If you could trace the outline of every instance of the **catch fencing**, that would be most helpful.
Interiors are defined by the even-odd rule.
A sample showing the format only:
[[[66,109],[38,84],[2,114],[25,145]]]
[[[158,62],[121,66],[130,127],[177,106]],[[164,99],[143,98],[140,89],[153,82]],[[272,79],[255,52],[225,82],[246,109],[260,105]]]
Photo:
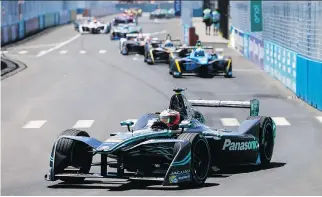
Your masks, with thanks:
[[[322,9],[322,1],[262,1],[262,11],[263,29],[259,32],[251,32],[251,5],[250,1],[230,1],[230,13],[231,17],[230,26],[230,44],[244,56],[254,62],[264,70],[283,83],[288,88],[294,92],[297,96],[316,108],[322,111]]]
[[[85,16],[94,16],[99,17],[117,13],[116,6],[117,2],[109,1],[47,1],[30,0],[26,1],[8,0],[6,1],[1,1],[1,47],[27,37],[50,27],[67,24],[75,20],[78,14],[81,14]]]

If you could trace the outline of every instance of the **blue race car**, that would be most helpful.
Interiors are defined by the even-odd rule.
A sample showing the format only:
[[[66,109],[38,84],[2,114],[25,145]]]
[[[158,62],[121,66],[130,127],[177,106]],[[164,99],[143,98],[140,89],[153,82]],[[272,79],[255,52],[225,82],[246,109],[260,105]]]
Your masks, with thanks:
[[[232,61],[231,57],[222,56],[218,53],[207,53],[204,49],[213,49],[213,47],[205,47],[201,46],[201,42],[198,41],[196,46],[179,47],[179,48],[171,57],[169,65],[169,74],[174,76],[172,77],[177,78],[181,78],[183,73],[196,73],[200,76],[206,77],[224,73],[224,77],[228,78],[232,77]]]

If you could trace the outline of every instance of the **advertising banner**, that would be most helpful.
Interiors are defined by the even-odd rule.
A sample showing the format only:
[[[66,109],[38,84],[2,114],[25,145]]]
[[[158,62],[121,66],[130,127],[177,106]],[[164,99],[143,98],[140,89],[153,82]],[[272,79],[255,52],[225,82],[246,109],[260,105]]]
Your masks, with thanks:
[[[264,42],[261,40],[251,35],[249,35],[249,59],[257,65],[263,70],[264,70]]]
[[[25,22],[25,31],[26,35],[33,33],[37,31],[39,27],[39,24],[38,17],[30,19]]]
[[[181,16],[181,9],[182,5],[181,4],[181,0],[174,0],[174,4],[175,16]]]
[[[251,0],[250,3],[250,16],[251,32],[259,32],[263,30],[262,10],[262,0]]]
[[[240,31],[236,30],[235,33],[237,38],[236,40],[238,53],[239,51],[242,55],[244,52],[244,46],[243,42],[244,44],[244,40],[243,36],[244,38],[244,33]]]
[[[59,14],[59,24],[65,24],[69,22],[70,20],[69,11],[67,10],[63,10],[65,11],[60,11]]]

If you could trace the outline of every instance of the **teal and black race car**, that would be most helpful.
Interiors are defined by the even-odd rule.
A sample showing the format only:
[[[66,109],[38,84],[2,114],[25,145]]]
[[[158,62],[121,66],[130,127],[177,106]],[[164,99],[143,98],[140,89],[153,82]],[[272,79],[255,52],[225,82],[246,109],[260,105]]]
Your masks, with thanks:
[[[121,126],[127,127],[127,131],[114,133],[104,142],[90,137],[87,132],[74,129],[69,129],[61,133],[53,146],[50,158],[50,166],[49,171],[45,176],[45,180],[50,181],[60,180],[70,183],[80,183],[86,178],[108,178],[133,179],[148,179],[156,181],[161,181],[163,185],[177,185],[190,188],[196,186],[202,186],[206,180],[210,171],[233,166],[245,165],[264,166],[270,163],[272,157],[276,132],[275,124],[271,117],[258,116],[259,108],[259,101],[255,99],[250,101],[187,100],[183,93],[184,89],[174,89],[175,93],[170,100],[169,108],[179,113],[180,120],[177,128],[170,128],[160,120],[159,112],[146,114],[138,119],[121,121]],[[211,128],[207,126],[203,114],[192,106],[227,107],[235,107],[250,108],[250,115],[239,127],[236,131]],[[94,173],[90,172],[91,166],[100,166],[100,173]],[[116,172],[107,172],[107,166],[116,168]],[[93,159],[96,155],[100,157],[100,162],[93,163]]]
[[[217,49],[218,54],[213,52],[209,53],[205,50],[209,49],[213,50],[213,46],[202,46],[200,41],[198,41],[196,46],[189,46],[179,47],[171,57],[169,65],[169,74],[176,78],[180,78],[184,74],[188,74],[195,73],[201,76],[206,77],[215,75],[220,74],[224,74],[224,77],[231,78],[232,76],[232,58],[228,56],[224,56],[219,52],[223,49]]]

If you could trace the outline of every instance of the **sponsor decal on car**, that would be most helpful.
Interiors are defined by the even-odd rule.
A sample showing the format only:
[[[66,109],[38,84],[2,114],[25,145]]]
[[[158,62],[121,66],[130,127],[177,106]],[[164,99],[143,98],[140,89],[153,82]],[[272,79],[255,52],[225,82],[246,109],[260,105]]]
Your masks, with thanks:
[[[229,139],[226,139],[223,146],[222,150],[227,150],[227,148],[231,151],[242,151],[253,150],[257,150],[259,147],[259,145],[257,141],[256,140],[254,141],[238,142],[233,142]]]
[[[177,171],[171,173],[169,177],[169,182],[172,183],[176,183],[180,182],[189,181],[191,180],[191,176],[190,169],[187,170]]]

